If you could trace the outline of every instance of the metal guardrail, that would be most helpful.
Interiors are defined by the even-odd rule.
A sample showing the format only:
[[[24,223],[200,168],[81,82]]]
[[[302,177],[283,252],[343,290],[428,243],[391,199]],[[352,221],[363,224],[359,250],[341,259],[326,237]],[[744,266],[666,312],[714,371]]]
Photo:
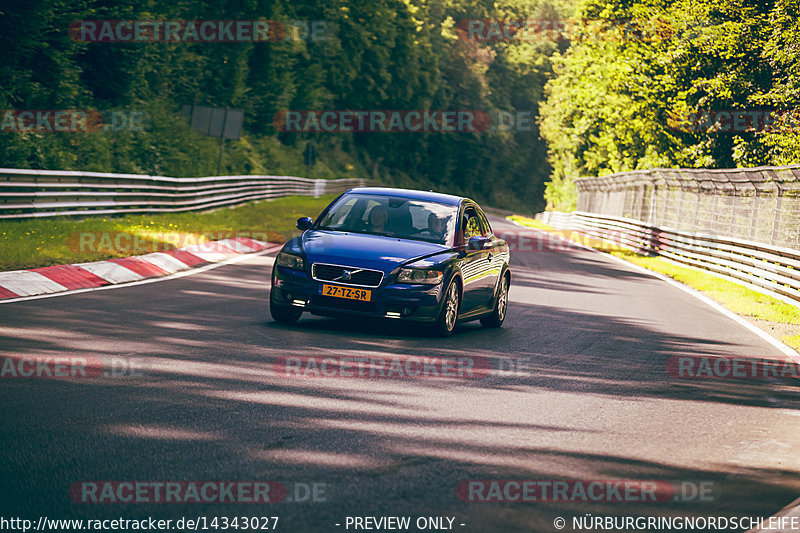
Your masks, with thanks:
[[[348,178],[331,180],[281,176],[221,176],[190,178],[182,178],[129,174],[117,174],[92,172],[9,169],[0,169],[0,219],[77,215],[99,215],[131,213],[182,212],[234,205],[254,200],[268,199],[292,195],[318,196],[329,194],[339,194],[353,187],[368,185],[370,180]]]
[[[706,233],[683,231],[666,227],[660,227],[629,218],[578,211],[572,213],[546,212],[537,214],[535,218],[559,230],[572,230],[640,253],[657,254],[678,263],[710,271],[719,276],[796,304],[800,303],[800,251],[794,249]]]
[[[741,238],[777,246],[800,249],[800,165],[729,169],[655,169],[631,171],[599,177],[578,178],[574,181],[579,192],[577,210],[587,212],[644,221],[655,226],[675,228],[692,232],[697,231],[734,238]]]

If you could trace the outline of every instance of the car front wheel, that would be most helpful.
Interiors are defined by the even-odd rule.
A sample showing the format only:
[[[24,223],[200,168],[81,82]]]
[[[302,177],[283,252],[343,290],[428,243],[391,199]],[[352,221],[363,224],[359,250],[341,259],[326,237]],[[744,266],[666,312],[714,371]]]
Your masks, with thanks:
[[[447,288],[443,305],[435,327],[437,334],[443,337],[450,336],[454,331],[458,316],[458,312],[460,305],[460,297],[458,284],[454,278]]]

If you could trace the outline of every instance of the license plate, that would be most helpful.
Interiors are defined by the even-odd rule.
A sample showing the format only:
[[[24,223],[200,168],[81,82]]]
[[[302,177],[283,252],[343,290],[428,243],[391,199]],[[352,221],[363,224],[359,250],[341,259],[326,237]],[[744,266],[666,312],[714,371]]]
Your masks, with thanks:
[[[320,289],[320,294],[327,296],[363,301],[371,301],[371,291],[369,290],[351,288],[324,284]]]

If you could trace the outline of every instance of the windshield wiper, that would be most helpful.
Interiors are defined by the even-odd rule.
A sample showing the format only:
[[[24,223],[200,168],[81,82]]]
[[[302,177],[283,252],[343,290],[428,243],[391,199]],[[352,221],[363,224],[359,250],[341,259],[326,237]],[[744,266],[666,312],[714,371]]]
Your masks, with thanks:
[[[336,228],[324,226],[314,229],[333,231],[337,231],[347,233],[353,233],[371,235],[394,237],[394,234],[386,233],[373,232],[364,230],[352,229],[341,227]]]

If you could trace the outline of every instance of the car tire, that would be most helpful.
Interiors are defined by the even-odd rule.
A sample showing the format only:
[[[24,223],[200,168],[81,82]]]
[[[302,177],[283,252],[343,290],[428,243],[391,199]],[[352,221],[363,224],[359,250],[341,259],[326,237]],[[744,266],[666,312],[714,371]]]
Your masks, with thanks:
[[[447,337],[453,334],[458,318],[458,311],[460,307],[460,295],[458,283],[455,279],[452,279],[445,292],[443,305],[435,326],[435,331],[438,336]]]
[[[495,302],[494,308],[491,314],[485,317],[480,319],[481,324],[486,327],[501,327],[506,316],[508,301],[508,289],[509,285],[508,280],[508,275],[504,274],[500,280],[500,284]]]
[[[289,324],[295,324],[302,314],[302,310],[276,303],[270,295],[270,314],[272,319],[280,323]]]

